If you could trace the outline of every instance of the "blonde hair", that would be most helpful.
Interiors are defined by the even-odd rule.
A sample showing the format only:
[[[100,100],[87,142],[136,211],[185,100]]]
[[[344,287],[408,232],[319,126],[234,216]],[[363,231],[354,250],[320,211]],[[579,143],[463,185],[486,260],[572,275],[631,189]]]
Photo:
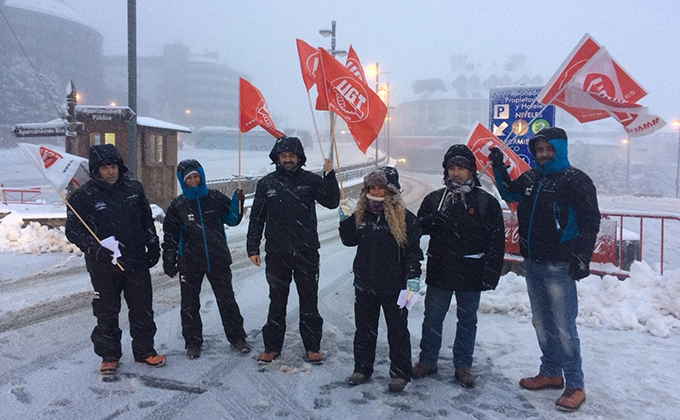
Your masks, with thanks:
[[[406,246],[408,241],[406,227],[406,209],[400,194],[395,194],[390,190],[385,189],[386,195],[383,204],[384,212],[390,231],[398,245],[402,248]],[[363,187],[355,212],[355,216],[356,230],[360,225],[366,210],[368,200],[367,195],[370,187]]]

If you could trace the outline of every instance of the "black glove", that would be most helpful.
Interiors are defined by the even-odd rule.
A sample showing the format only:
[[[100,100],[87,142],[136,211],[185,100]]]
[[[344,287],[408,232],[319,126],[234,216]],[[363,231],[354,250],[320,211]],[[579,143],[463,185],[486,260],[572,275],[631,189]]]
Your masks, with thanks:
[[[495,168],[503,168],[505,167],[504,162],[504,156],[501,150],[497,147],[494,147],[490,149],[490,154],[489,152],[488,158],[493,164],[494,169]]]
[[[178,271],[176,266],[175,264],[165,263],[165,261],[163,265],[164,273],[167,275],[172,278],[176,275]]]
[[[113,259],[113,252],[97,243],[89,246],[86,251],[86,254],[91,258],[100,263],[111,263]]]
[[[588,260],[580,256],[573,256],[570,264],[568,273],[571,278],[576,281],[584,278],[590,275],[589,264]]]
[[[245,195],[243,190],[241,189],[237,189],[236,192],[237,200],[242,203],[245,201]]]
[[[146,254],[148,262],[148,267],[151,268],[155,266],[158,261],[160,257],[160,248],[158,242],[154,241],[147,244],[147,252]]]

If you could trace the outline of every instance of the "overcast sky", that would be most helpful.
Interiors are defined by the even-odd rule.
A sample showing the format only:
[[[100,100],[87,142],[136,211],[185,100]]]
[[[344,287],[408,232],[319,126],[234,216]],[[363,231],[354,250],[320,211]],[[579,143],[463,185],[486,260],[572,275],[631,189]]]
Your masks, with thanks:
[[[330,47],[330,38],[321,37],[318,29],[330,29],[332,19],[337,21],[337,49],[346,49],[352,43],[364,67],[379,61],[381,71],[391,73],[380,76],[380,81],[390,81],[393,106],[408,99],[412,81],[422,78],[440,77],[450,82],[450,55],[467,54],[473,62],[502,64],[510,54],[519,53],[528,56],[527,66],[533,74],[538,73],[547,81],[586,32],[590,33],[650,94],[639,102],[668,121],[680,117],[680,88],[677,77],[680,67],[680,21],[678,0],[585,0],[551,1],[541,0],[513,1],[485,0],[481,1],[433,0],[406,1],[398,0],[344,0],[340,1],[316,0],[258,1],[216,0],[173,0],[151,1],[137,0],[138,47],[140,55],[160,54],[164,43],[184,42],[194,52],[218,51],[222,62],[246,74],[263,93],[275,118],[290,120],[276,122],[279,126],[305,124],[310,120],[306,94],[301,79],[294,38],[300,38],[314,46]],[[126,54],[126,1],[61,0],[82,12],[103,34],[105,53]]]

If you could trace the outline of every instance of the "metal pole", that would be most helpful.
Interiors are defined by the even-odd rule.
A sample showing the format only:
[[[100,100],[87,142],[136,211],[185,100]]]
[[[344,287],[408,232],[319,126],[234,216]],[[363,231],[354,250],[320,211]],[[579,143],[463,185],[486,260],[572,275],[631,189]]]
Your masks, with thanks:
[[[677,158],[676,177],[676,192],[675,197],[676,199],[680,198],[680,125],[678,128],[678,154]]]
[[[137,126],[137,64],[136,41],[136,0],[128,0],[128,91],[128,107],[133,111],[134,115],[132,119],[128,122],[128,131],[127,165],[132,174],[138,178],[138,155]]]
[[[630,157],[630,149],[631,143],[630,138],[627,143],[627,154],[626,175],[626,187],[625,194],[628,195],[630,194],[629,185],[629,177]]]
[[[379,141],[378,143],[379,136],[379,132],[375,139],[375,165],[377,169],[378,167],[378,147]],[[380,63],[376,62],[376,85],[375,90],[376,94],[378,94],[379,88],[379,64]]]
[[[387,84],[387,134],[386,148],[387,150],[387,156],[389,159],[390,153],[390,86],[388,81]]]
[[[334,130],[335,116],[333,112],[329,110],[330,127],[332,127],[330,135],[330,146],[329,159],[333,164],[334,160],[334,148],[335,137],[333,132]],[[333,58],[336,54],[335,48],[336,46],[336,21],[333,20],[331,23],[331,48],[330,52]]]

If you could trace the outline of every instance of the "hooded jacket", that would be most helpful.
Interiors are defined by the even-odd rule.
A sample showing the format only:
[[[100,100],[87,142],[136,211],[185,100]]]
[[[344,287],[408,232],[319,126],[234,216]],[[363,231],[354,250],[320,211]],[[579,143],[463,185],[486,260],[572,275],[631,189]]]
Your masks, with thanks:
[[[519,225],[520,251],[523,257],[531,260],[573,263],[575,257],[586,264],[590,262],[600,224],[600,214],[597,199],[596,189],[591,179],[582,171],[570,165],[568,158],[568,146],[566,133],[561,129],[553,127],[541,131],[529,141],[529,149],[536,160],[535,144],[538,139],[543,139],[555,148],[555,157],[544,164],[525,172],[513,182],[505,170],[494,167],[496,183],[503,199],[509,202],[519,202],[517,213]]]
[[[148,268],[147,248],[158,247],[158,240],[149,203],[141,183],[127,177],[127,168],[114,145],[93,145],[89,151],[89,165],[91,179],[73,193],[68,201],[97,236],[101,240],[113,236],[119,241],[121,254],[118,261],[125,269]],[[96,271],[119,270],[114,264],[98,262],[87,253],[88,248],[96,246],[96,240],[81,223],[70,208],[67,208],[66,233],[67,238],[84,252],[88,271]],[[101,179],[98,170],[101,165],[117,164],[119,169],[119,179],[111,186]]]
[[[163,262],[165,270],[182,272],[197,271],[208,273],[219,267],[228,267],[232,262],[225,231],[224,225],[237,226],[243,217],[239,212],[239,204],[235,192],[231,200],[219,191],[207,188],[204,169],[198,161],[191,159],[179,162],[177,174],[183,193],[172,201],[168,208],[164,222]],[[201,179],[199,186],[189,188],[183,178],[191,171],[197,171]]]
[[[247,237],[247,251],[249,256],[260,254],[260,244],[264,232],[266,252],[298,252],[316,250],[320,247],[317,230],[316,202],[329,209],[338,208],[340,197],[339,186],[333,170],[322,177],[301,168],[307,161],[301,141],[294,137],[281,137],[276,142],[269,156],[273,163],[277,166],[275,171],[265,176],[258,181],[252,207]],[[278,164],[278,155],[284,151],[290,151],[297,154],[299,161],[298,167],[291,171],[286,170]]]

